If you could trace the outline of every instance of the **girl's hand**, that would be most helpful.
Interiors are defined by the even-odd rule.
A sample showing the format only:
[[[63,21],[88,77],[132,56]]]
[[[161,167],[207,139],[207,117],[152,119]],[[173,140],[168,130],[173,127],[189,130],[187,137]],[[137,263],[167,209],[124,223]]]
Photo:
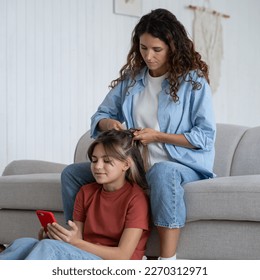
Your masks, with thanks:
[[[48,224],[47,229],[48,229],[48,233],[47,234],[50,239],[61,240],[65,242],[73,245],[74,244],[80,239],[82,239],[81,234],[76,224],[73,222],[69,220],[68,223],[68,224],[70,227],[70,229],[67,229],[63,227],[57,223]]]
[[[45,232],[43,227],[41,227],[38,233],[38,240],[46,239],[48,237],[46,233]]]

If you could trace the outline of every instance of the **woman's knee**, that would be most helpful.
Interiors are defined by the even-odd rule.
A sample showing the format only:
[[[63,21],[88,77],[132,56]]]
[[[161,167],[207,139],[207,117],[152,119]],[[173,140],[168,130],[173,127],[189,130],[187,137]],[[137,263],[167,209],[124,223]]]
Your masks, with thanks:
[[[186,166],[176,162],[164,161],[166,162],[160,162],[155,164],[148,170],[147,175],[147,177],[148,185],[150,181],[152,185],[153,182],[166,182],[173,181],[173,180],[177,181],[182,185],[186,183],[191,181],[195,181],[201,179],[201,175],[189,167]]]
[[[70,185],[79,185],[81,186],[87,183],[93,182],[94,180],[91,170],[90,162],[85,162],[83,163],[76,163],[68,165],[62,172],[61,175],[61,181],[63,186]]]
[[[66,180],[71,177],[75,174],[75,170],[76,166],[75,164],[71,164],[67,166],[63,169],[63,170],[61,174],[61,179],[62,181]]]
[[[146,175],[147,180],[149,185],[151,186],[153,185],[157,185],[161,186],[165,184],[167,182],[171,182],[176,175],[178,175],[178,167],[177,165],[172,163],[173,162],[158,162],[160,163],[155,163],[148,171]]]

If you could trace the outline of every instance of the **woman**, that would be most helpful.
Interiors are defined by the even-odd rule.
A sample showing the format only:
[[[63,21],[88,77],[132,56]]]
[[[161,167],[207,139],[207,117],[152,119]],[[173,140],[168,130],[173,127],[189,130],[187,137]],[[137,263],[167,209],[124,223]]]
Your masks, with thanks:
[[[213,177],[214,145],[216,129],[212,105],[211,91],[209,86],[208,69],[206,63],[202,61],[199,53],[195,51],[193,42],[189,38],[184,27],[170,11],[163,9],[156,9],[141,18],[133,31],[132,38],[132,44],[128,55],[126,64],[121,68],[119,78],[111,82],[111,89],[91,119],[91,133],[94,138],[102,131],[113,129],[123,129],[125,124],[128,128],[133,127],[141,128],[135,132],[135,140],[140,140],[142,144],[148,146],[149,156],[149,164],[146,176],[150,190],[150,198],[153,222],[158,229],[160,240],[160,259],[175,259],[180,230],[185,225],[186,213],[183,185],[189,182]],[[69,165],[62,174],[63,200],[65,213],[67,219],[70,215],[75,195],[79,189],[81,182],[91,182],[94,178],[82,171],[90,168],[88,163]]]
[[[0,260],[14,259],[39,260],[53,259],[58,260],[63,259],[68,260],[133,259],[138,260],[143,258],[149,231],[149,205],[145,190],[147,186],[142,158],[136,140],[133,144],[133,131],[126,131],[109,130],[103,133],[93,142],[88,151],[88,155],[91,161],[91,170],[96,182],[83,186],[77,195],[74,208],[73,221],[68,220],[69,230],[56,223],[48,224],[47,229],[47,236],[51,239],[44,239],[44,229],[40,230],[39,237],[40,241],[32,238],[22,238],[15,241],[5,250],[0,255]]]

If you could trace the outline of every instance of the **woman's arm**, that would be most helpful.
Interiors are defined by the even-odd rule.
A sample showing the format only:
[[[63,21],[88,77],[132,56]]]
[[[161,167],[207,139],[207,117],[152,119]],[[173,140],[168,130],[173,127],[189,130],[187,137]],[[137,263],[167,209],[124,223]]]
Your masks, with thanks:
[[[102,102],[99,106],[97,110],[91,118],[91,137],[95,139],[98,135],[100,131],[107,130],[107,124],[105,129],[104,129],[99,126],[99,122],[104,119],[116,120],[120,123],[124,123],[124,116],[122,111],[122,107],[123,101],[125,97],[125,93],[126,83],[124,82],[120,82],[115,88],[111,89],[109,93],[107,94]]]
[[[63,241],[83,250],[96,255],[103,259],[110,260],[130,259],[134,252],[142,235],[143,230],[138,228],[128,228],[124,230],[120,239],[119,243],[117,247],[103,246],[104,245],[95,244],[82,240],[83,224],[84,223],[76,221],[76,222],[69,221],[70,230],[68,230],[56,223],[51,224],[53,225],[48,225],[48,234],[50,238]]]
[[[133,134],[135,135],[135,140],[140,140],[143,145],[146,145],[153,142],[157,142],[171,144],[188,148],[195,148],[186,138],[183,134],[171,134],[158,131],[155,130],[150,128],[146,128],[137,131]]]

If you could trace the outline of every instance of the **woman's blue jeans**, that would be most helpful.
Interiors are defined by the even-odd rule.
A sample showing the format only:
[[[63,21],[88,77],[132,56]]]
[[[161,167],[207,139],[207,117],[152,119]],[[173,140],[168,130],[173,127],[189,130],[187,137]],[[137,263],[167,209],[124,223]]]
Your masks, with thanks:
[[[62,241],[48,239],[44,239],[40,241],[36,239],[32,238],[21,238],[16,240],[0,254],[0,260],[101,260],[101,258],[93,254],[89,253],[69,244]]]
[[[189,182],[204,179],[201,175],[192,169],[177,162],[166,161],[154,164],[147,172],[146,176],[150,191],[150,200],[153,222],[156,226],[160,226],[170,228],[179,228],[184,226],[186,218],[186,209],[184,199],[184,192],[183,185]],[[94,177],[92,175],[89,162],[85,163],[80,163],[67,166],[62,173],[61,177],[62,187],[62,194],[65,216],[65,220],[72,219],[73,208],[75,197],[81,186],[94,181]]]
[[[147,180],[150,190],[150,201],[153,221],[154,225],[163,227],[172,228],[180,228],[184,226],[186,219],[186,208],[184,200],[184,192],[183,185],[189,182],[199,180],[203,178],[200,175],[192,169],[184,165],[174,162],[166,161],[164,162],[155,163],[148,171],[146,175]]]

